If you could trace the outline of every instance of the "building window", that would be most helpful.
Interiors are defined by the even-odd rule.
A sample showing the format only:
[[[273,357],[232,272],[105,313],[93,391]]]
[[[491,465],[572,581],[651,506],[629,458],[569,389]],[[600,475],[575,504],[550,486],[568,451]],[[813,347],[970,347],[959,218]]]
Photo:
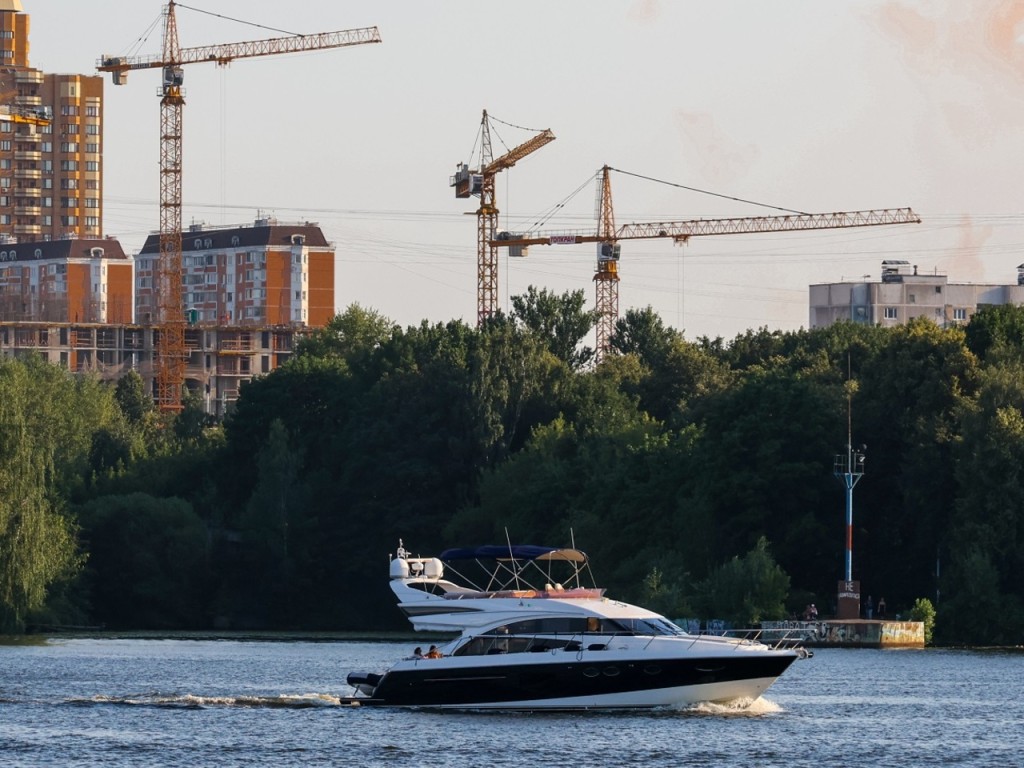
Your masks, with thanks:
[[[884,319],[897,319],[897,307],[884,307]]]
[[[78,153],[78,146],[79,146],[77,142],[62,142],[60,146],[60,151],[66,153]]]
[[[954,308],[953,313],[953,319],[957,321],[967,321],[967,312],[966,308]]]
[[[9,140],[0,140],[0,151],[11,151],[12,147],[12,142]]]
[[[100,150],[100,146],[98,142],[94,142],[92,143],[86,143],[85,148],[86,153],[91,154],[99,154]]]

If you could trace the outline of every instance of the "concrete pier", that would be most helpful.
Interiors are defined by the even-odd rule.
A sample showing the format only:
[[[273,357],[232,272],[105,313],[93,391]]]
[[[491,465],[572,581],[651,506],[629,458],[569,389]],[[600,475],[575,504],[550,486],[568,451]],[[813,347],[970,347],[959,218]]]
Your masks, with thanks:
[[[790,631],[791,635],[801,630],[805,637],[804,646],[810,647],[881,648],[924,648],[924,623],[909,621],[893,621],[881,619],[835,619],[837,620],[762,622],[762,628],[768,638],[772,632]]]

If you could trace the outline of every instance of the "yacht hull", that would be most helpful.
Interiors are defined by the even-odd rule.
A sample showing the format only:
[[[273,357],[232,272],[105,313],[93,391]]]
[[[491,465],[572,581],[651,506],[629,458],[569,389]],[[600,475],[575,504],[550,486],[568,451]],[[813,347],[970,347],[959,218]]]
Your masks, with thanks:
[[[394,706],[475,709],[609,709],[661,707],[702,702],[723,702],[758,698],[797,657],[789,653],[746,655],[738,653],[716,658],[661,659],[613,658],[602,660],[579,658],[574,653],[554,651],[542,662],[495,664],[464,664],[460,659],[426,660],[391,669],[379,682],[372,694],[375,701]]]

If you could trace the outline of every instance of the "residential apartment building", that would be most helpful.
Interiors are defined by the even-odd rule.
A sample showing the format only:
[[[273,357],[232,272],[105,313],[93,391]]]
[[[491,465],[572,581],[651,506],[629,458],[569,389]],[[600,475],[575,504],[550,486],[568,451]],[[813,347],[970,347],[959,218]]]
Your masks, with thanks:
[[[334,314],[334,247],[325,238],[319,226],[313,223],[284,223],[272,218],[259,218],[250,226],[210,227],[199,224],[191,226],[183,235],[183,292],[186,317],[192,324],[254,326],[324,326]],[[136,257],[136,319],[144,324],[157,316],[154,288],[159,256],[159,234],[152,234]]]
[[[291,356],[296,341],[312,327],[323,327],[334,314],[334,249],[315,223],[286,224],[264,217],[249,226],[211,228],[195,225],[183,236],[184,294],[187,309],[185,386],[200,397],[208,414],[223,418],[237,398],[242,383],[271,372]],[[72,371],[93,373],[113,382],[132,369],[138,371],[151,391],[155,375],[154,356],[158,339],[153,285],[160,238],[153,234],[137,257],[126,255],[116,239],[68,239],[19,243],[0,235],[0,356],[15,357],[37,354]]]
[[[101,76],[70,74],[45,74],[29,65],[29,16],[23,12],[21,0],[0,0],[0,103],[7,111],[0,114],[0,233],[21,240],[46,241],[69,237],[102,238],[102,177],[103,83]],[[49,122],[42,124],[16,119],[14,111],[50,114]]]
[[[811,285],[809,296],[810,311],[809,328],[820,328],[842,320],[875,325],[890,326],[905,323],[914,318],[924,317],[942,326],[967,323],[981,305],[1024,304],[1024,264],[1017,266],[1017,284],[992,284],[950,283],[945,273],[922,274],[907,261],[887,260],[882,262],[881,280],[877,281],[856,281]]]
[[[18,243],[8,236],[0,235],[0,321],[38,322],[130,323],[133,319],[133,259],[125,254],[119,242],[113,239],[69,239]]]

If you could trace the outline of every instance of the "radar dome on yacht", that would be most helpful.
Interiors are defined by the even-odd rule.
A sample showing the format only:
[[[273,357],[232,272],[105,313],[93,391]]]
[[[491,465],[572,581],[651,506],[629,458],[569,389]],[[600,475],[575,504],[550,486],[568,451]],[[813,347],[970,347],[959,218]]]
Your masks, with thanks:
[[[391,561],[390,568],[390,577],[393,579],[403,579],[409,577],[409,566],[406,560],[401,558],[396,558]]]
[[[444,570],[442,562],[439,558],[434,557],[426,561],[424,565],[424,574],[425,578],[438,579],[443,576]]]

